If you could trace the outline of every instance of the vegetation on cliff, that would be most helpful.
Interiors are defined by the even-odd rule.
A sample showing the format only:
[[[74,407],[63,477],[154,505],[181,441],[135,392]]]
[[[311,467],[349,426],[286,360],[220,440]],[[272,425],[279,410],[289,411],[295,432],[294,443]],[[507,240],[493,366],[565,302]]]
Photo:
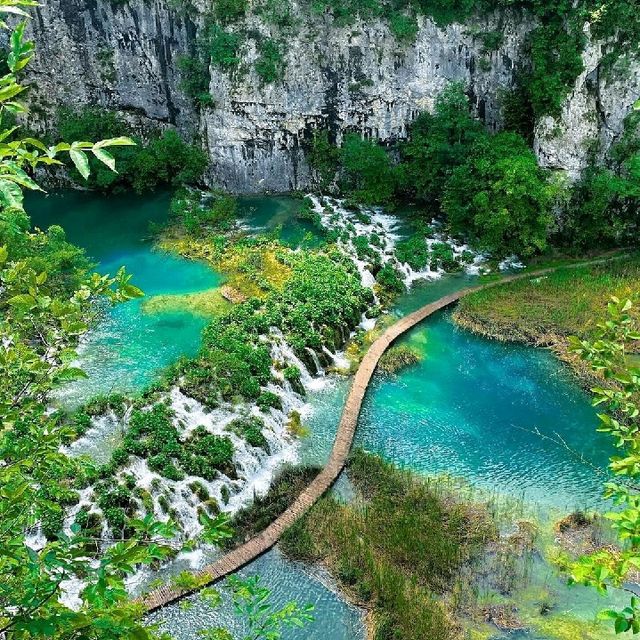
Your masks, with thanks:
[[[64,141],[104,139],[128,134],[137,144],[116,150],[113,155],[118,167],[117,173],[95,159],[90,160],[91,175],[85,179],[73,170],[70,176],[77,182],[92,189],[109,192],[131,190],[141,193],[164,187],[175,187],[198,182],[207,166],[207,158],[198,145],[185,143],[174,129],[150,131],[143,139],[135,135],[132,127],[114,111],[98,107],[87,107],[80,109],[65,107],[59,109],[57,130]]]

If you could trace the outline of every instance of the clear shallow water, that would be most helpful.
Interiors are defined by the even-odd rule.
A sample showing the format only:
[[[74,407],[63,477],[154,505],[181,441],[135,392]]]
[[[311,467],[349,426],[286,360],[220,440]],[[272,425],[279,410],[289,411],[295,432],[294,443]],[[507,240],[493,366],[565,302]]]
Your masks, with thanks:
[[[457,329],[447,313],[441,313],[409,333],[402,341],[421,353],[423,360],[394,377],[375,376],[361,415],[356,443],[400,465],[428,474],[444,473],[462,477],[481,488],[523,498],[527,502],[560,509],[601,506],[602,469],[606,467],[610,443],[606,435],[596,433],[597,419],[588,397],[578,386],[563,365],[548,351],[486,340]]]
[[[80,347],[80,364],[90,377],[65,388],[64,401],[71,404],[83,401],[96,394],[140,389],[151,382],[159,370],[176,360],[179,356],[196,354],[200,342],[200,333],[206,323],[204,319],[188,312],[144,313],[142,306],[145,300],[154,295],[188,293],[209,289],[220,285],[221,276],[203,264],[153,250],[148,225],[165,223],[168,213],[169,193],[140,197],[130,195],[102,197],[82,192],[64,192],[46,197],[32,195],[27,204],[34,225],[43,229],[55,223],[64,228],[70,241],[84,248],[97,265],[98,272],[114,274],[122,265],[134,276],[133,282],[145,292],[146,298],[128,302],[106,310],[104,316]]]
[[[313,604],[315,621],[309,624],[303,629],[287,629],[283,634],[283,640],[362,640],[365,636],[361,613],[358,609],[346,603],[335,591],[330,579],[321,572],[310,572],[308,568],[288,560],[276,549],[266,554],[238,573],[240,577],[259,574],[261,583],[272,591],[272,603],[279,607],[293,600],[301,604]],[[178,606],[168,607],[150,616],[150,621],[163,624],[163,628],[178,640],[197,640],[199,629],[223,626],[233,632],[235,637],[243,637],[246,631],[235,614],[229,597],[225,597],[224,604],[213,610],[196,597],[188,599],[194,605],[186,610]]]
[[[302,199],[286,196],[256,197],[245,197],[239,199],[239,211],[241,218],[241,222],[255,232],[275,234],[281,241],[289,246],[296,247],[300,246],[309,247],[314,247],[321,244],[321,235],[318,230],[310,221],[298,219],[297,215],[302,205]]]

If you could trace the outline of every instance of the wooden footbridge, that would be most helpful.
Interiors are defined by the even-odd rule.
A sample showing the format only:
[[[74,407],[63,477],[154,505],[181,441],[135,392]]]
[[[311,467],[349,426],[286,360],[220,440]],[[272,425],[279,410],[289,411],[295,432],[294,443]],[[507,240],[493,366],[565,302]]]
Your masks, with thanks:
[[[353,380],[343,411],[329,459],[322,470],[286,511],[259,534],[235,549],[227,553],[211,564],[192,575],[201,586],[212,583],[238,570],[263,554],[276,544],[285,530],[290,527],[313,506],[316,501],[332,486],[342,471],[348,458],[354,437],[361,408],[367,388],[380,358],[389,346],[400,336],[428,317],[471,293],[518,279],[543,275],[555,270],[555,267],[509,276],[484,285],[463,289],[439,299],[400,319],[388,328],[383,333],[370,347],[363,358]],[[169,585],[165,585],[140,598],[137,603],[143,604],[149,613],[192,593],[198,589],[182,589]],[[566,265],[576,267],[597,262]]]

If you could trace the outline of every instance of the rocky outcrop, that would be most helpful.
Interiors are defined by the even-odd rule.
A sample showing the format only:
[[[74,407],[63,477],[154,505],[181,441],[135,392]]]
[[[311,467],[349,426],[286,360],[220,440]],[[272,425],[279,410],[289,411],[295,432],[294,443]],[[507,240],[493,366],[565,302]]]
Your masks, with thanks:
[[[29,68],[31,84],[31,110],[40,129],[54,128],[56,107],[60,105],[82,106],[87,104],[103,106],[119,110],[131,121],[143,129],[152,124],[175,125],[184,130],[197,128],[199,117],[191,102],[180,90],[176,61],[179,56],[188,53],[196,32],[196,26],[189,17],[170,10],[163,0],[138,0],[131,2],[96,0],[48,0],[45,4],[36,8],[30,26],[37,45],[37,53]]]
[[[211,68],[209,89],[215,104],[199,110],[181,91],[177,60],[192,51],[205,7],[188,12],[177,0],[154,0],[51,0],[37,10],[32,26],[39,51],[32,67],[34,112],[42,129],[52,126],[55,104],[97,104],[117,109],[143,130],[150,125],[175,126],[183,132],[199,136],[210,157],[209,182],[236,192],[284,191],[308,187],[310,176],[304,152],[314,129],[327,126],[338,143],[347,130],[390,142],[406,136],[408,124],[420,111],[431,108],[437,95],[449,81],[464,81],[477,113],[492,130],[501,127],[500,94],[511,86],[530,24],[518,14],[487,17],[470,25],[451,25],[442,29],[429,19],[421,18],[415,44],[401,45],[381,22],[359,23],[342,29],[335,26],[331,16],[305,14],[294,34],[286,35],[286,67],[282,80],[263,86],[250,63],[257,57],[254,40],[245,41],[240,70],[233,75]],[[587,71],[581,76],[559,122],[543,120],[537,128],[536,149],[543,164],[576,173],[586,159],[585,143],[598,137],[606,148],[619,133],[634,94],[634,87],[601,79],[598,74],[598,47],[593,45],[586,51]],[[504,40],[498,51],[485,53],[479,33],[497,30],[504,32]],[[251,15],[241,27],[269,35],[272,27]]]
[[[544,117],[537,125],[534,148],[541,164],[549,168],[566,171],[571,179],[577,178],[592,156],[597,162],[605,162],[608,151],[623,133],[625,119],[640,96],[640,62],[620,59],[613,68],[603,65],[603,43],[590,40],[583,54],[584,71],[577,79],[573,90],[567,98],[559,118]]]

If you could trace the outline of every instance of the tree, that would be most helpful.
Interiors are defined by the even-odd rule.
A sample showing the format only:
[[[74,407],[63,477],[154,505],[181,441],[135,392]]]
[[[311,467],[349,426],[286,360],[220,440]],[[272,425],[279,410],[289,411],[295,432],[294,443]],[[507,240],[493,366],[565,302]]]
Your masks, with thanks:
[[[129,601],[124,579],[141,565],[162,561],[176,547],[176,526],[169,520],[161,522],[149,517],[127,520],[129,535],[117,540],[102,540],[84,530],[80,522],[64,528],[64,507],[78,501],[78,490],[88,484],[93,470],[80,460],[68,458],[60,449],[72,432],[56,414],[48,411],[51,390],[84,374],[73,365],[78,338],[88,330],[99,298],[115,303],[142,295],[122,268],[114,277],[87,273],[83,255],[74,249],[68,274],[62,273],[60,252],[71,250],[60,229],[48,234],[30,231],[29,219],[24,210],[22,189],[41,189],[28,173],[40,165],[62,164],[59,155],[66,152],[83,178],[89,176],[89,154],[115,171],[115,162],[107,147],[133,145],[130,139],[121,137],[95,143],[74,142],[48,146],[33,138],[19,138],[17,126],[0,130],[0,240],[0,330],[0,562],[0,634],[5,640],[40,638],[101,640],[130,638],[149,640],[160,637],[158,630],[142,624],[143,608]],[[24,20],[11,30],[8,72],[0,80],[0,122],[7,113],[26,113],[26,108],[14,99],[24,91],[18,77],[34,53],[33,43],[24,40]],[[260,630],[254,637],[278,638],[281,626],[309,620],[309,611],[294,604],[286,607],[264,634]],[[225,515],[209,518],[203,515],[203,540],[214,544],[230,535]],[[28,0],[0,0],[0,13],[27,17],[23,8],[37,4]],[[74,608],[63,602],[64,591],[74,582],[81,585]]]
[[[452,171],[466,160],[470,148],[477,139],[487,135],[481,123],[471,116],[468,99],[461,84],[453,83],[445,88],[437,98],[433,115],[427,112],[419,115],[411,126],[410,139],[402,148],[405,187],[420,200],[431,204],[434,209],[438,208],[446,182]]]
[[[466,161],[453,171],[446,184],[443,202],[443,208],[453,233],[469,237],[481,249],[489,251],[497,258],[512,254],[529,256],[546,248],[547,231],[552,219],[550,209],[552,190],[545,171],[538,166],[535,156],[521,137],[513,133],[501,133],[494,136],[487,136],[479,139],[470,150]]]
[[[608,320],[598,325],[595,337],[589,340],[571,339],[572,350],[588,363],[592,369],[603,377],[605,384],[593,389],[594,405],[602,407],[599,430],[611,435],[620,454],[610,458],[610,468],[617,480],[605,483],[605,494],[620,509],[604,515],[612,524],[620,543],[620,549],[606,548],[586,556],[569,566],[572,582],[594,587],[604,595],[610,587],[623,588],[628,572],[640,569],[640,418],[640,368],[633,364],[630,355],[637,348],[640,335],[631,300],[622,301],[613,297],[608,307]],[[632,630],[633,634],[640,633],[640,599],[632,592],[629,605],[620,611],[611,609],[601,612],[600,617],[612,620],[617,634]]]
[[[364,204],[389,204],[393,199],[397,184],[397,174],[385,149],[374,141],[365,140],[357,134],[348,134],[345,138],[340,154],[344,176],[345,188],[353,198]]]

